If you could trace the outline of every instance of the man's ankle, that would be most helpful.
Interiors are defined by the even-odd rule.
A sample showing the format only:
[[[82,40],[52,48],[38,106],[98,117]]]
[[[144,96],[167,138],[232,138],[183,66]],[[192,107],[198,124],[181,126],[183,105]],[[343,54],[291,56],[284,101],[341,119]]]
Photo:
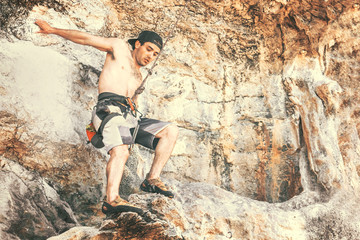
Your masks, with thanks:
[[[159,179],[160,177],[159,176],[151,175],[148,173],[145,178],[148,180]]]
[[[107,195],[106,201],[109,203],[113,202],[117,197],[119,195],[115,194],[111,194]]]

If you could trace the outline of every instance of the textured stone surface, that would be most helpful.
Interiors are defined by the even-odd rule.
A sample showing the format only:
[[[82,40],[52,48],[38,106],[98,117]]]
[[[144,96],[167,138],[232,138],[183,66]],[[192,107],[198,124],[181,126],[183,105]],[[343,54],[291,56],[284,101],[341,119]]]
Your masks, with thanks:
[[[76,236],[80,239],[126,239],[129,235],[135,239],[242,239],[246,240],[269,239],[305,239],[358,239],[360,235],[358,228],[360,223],[359,218],[355,213],[359,212],[353,202],[345,201],[346,196],[342,194],[336,196],[329,202],[319,202],[320,196],[313,192],[303,193],[284,204],[272,204],[249,199],[205,183],[180,184],[173,181],[172,185],[177,197],[171,200],[165,197],[153,194],[141,195],[135,194],[130,197],[129,201],[150,211],[142,217],[134,213],[124,213],[113,220],[105,220],[100,228],[78,227],[58,236],[49,239],[54,240],[67,240],[72,239]],[[356,210],[352,213],[347,212],[350,208]]]
[[[166,201],[150,211],[161,216],[170,229],[166,237],[181,236],[187,239],[209,238],[262,239],[266,236],[270,239],[357,239],[359,219],[351,217],[357,212],[360,166],[359,41],[359,28],[360,14],[358,2],[350,0],[308,1],[257,1],[189,1],[184,9],[185,1],[93,1],[87,0],[79,2],[67,0],[17,1],[1,1],[0,63],[0,155],[40,174],[72,208],[81,224],[91,226],[85,229],[77,228],[71,232],[85,231],[90,237],[102,233],[98,228],[102,223],[99,207],[104,191],[104,176],[107,154],[87,146],[84,128],[90,118],[90,112],[96,100],[96,87],[105,54],[91,48],[74,44],[55,36],[45,36],[37,34],[36,18],[44,19],[57,27],[75,29],[99,35],[127,38],[136,36],[140,30],[151,29],[167,37],[174,21],[180,19],[139,101],[140,110],[147,116],[174,122],[180,127],[180,134],[173,156],[165,168],[163,176],[169,180],[174,178],[175,189],[181,195],[173,203]],[[136,146],[127,166],[120,190],[125,197],[138,191],[138,186],[150,167],[152,152]],[[163,201],[152,197],[140,196],[139,202]],[[177,218],[171,218],[168,208],[173,209]],[[194,206],[194,213],[185,205]],[[222,194],[235,201],[223,199]],[[45,232],[50,236],[57,231]],[[221,188],[205,185],[204,182]]]
[[[33,173],[16,163],[1,157],[0,161],[1,167],[0,175],[2,182],[0,188],[1,192],[0,231],[0,235],[1,239],[35,239],[45,239],[50,236],[58,234],[74,226],[78,223],[70,207],[66,202],[62,201],[56,191],[43,180],[37,173]]]

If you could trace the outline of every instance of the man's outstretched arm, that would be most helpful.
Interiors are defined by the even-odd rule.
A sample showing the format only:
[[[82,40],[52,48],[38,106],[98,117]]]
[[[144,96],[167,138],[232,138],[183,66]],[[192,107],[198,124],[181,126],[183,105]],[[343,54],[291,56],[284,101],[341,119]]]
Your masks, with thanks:
[[[73,42],[83,45],[88,45],[96,48],[102,51],[109,52],[113,53],[114,51],[113,47],[114,47],[115,42],[119,39],[115,38],[107,38],[96,36],[83,32],[75,30],[73,30],[61,29],[50,26],[46,21],[40,20],[36,20],[35,23],[36,24],[40,27],[40,31],[37,32],[39,33],[50,34],[54,34],[62,37]]]

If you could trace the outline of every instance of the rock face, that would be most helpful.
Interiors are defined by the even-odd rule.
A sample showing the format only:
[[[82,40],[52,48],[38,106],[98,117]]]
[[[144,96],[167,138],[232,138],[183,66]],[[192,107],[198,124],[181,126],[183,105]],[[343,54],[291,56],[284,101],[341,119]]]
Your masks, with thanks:
[[[17,163],[1,158],[1,164],[2,170],[0,173],[2,181],[1,188],[1,233],[0,232],[1,239],[33,239],[36,235],[36,239],[46,239],[47,237],[64,231],[71,227],[73,227],[78,223],[69,205],[65,202],[61,200],[57,192],[42,179],[37,173],[33,173],[25,169]]]
[[[99,228],[80,227],[74,228],[58,236],[50,238],[50,240],[79,239],[126,239],[129,235],[135,239],[205,239],[296,239],[356,239],[360,238],[358,217],[353,218],[358,211],[356,207],[344,199],[345,195],[337,195],[330,201],[326,203],[317,203],[321,197],[313,193],[304,193],[283,204],[273,204],[252,200],[208,184],[202,183],[181,184],[173,181],[172,185],[177,197],[173,200],[157,195],[145,195],[133,194],[130,198],[131,202],[150,211],[142,217],[132,213],[123,213],[113,220],[105,220]],[[351,216],[343,209],[353,209],[356,211]],[[340,202],[344,202],[346,206],[340,206]]]
[[[77,227],[53,239],[130,239],[204,239],[359,239],[359,221],[354,215],[357,211],[360,168],[360,114],[359,75],[360,45],[359,30],[360,15],[358,1],[281,1],[204,1],[136,1],[86,0],[78,3],[68,0],[12,1],[3,0],[1,4],[0,23],[0,96],[0,134],[1,174],[5,179],[0,226],[2,239],[41,239],[59,234],[78,223],[89,227]],[[117,219],[103,222],[99,208],[104,192],[106,153],[94,149],[86,144],[85,125],[89,122],[91,110],[96,101],[98,77],[101,71],[105,54],[93,48],[77,45],[53,35],[47,36],[36,33],[35,18],[44,19],[56,27],[79,30],[107,37],[132,38],[145,29],[156,31],[169,40],[139,102],[140,111],[147,116],[176,123],[180,129],[180,135],[172,157],[164,169],[163,178],[169,180],[178,196],[172,201],[153,195],[138,195],[138,186],[151,166],[152,152],[140,147],[135,147],[128,162],[120,193],[135,203],[144,206],[151,214],[145,218],[125,213]],[[19,207],[32,210],[25,214]],[[178,25],[170,32],[178,18]],[[26,176],[19,175],[19,168]]]

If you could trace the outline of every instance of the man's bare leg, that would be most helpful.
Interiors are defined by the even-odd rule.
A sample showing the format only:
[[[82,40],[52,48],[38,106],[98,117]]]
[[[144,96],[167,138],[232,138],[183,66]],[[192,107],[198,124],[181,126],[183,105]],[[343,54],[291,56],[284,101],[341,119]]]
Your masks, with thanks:
[[[160,177],[160,174],[167,161],[168,161],[170,157],[176,142],[178,134],[178,127],[175,125],[169,125],[164,129],[157,134],[155,138],[159,138],[159,141],[155,150],[155,154],[153,162],[150,171],[147,176],[147,179],[155,179]]]
[[[134,212],[139,214],[143,214],[144,212],[142,209],[131,204],[119,196],[119,188],[123,173],[124,172],[125,164],[129,156],[129,151],[127,145],[122,145],[113,148],[110,152],[110,158],[108,162],[106,170],[107,180],[107,187],[106,191],[107,195],[107,200],[103,202],[102,211],[108,216],[112,216],[112,214],[117,214],[123,212]]]
[[[127,145],[123,145],[115,147],[109,151],[110,157],[109,161],[108,161],[106,169],[107,183],[106,193],[107,195],[107,201],[110,202],[114,201],[119,194],[119,189],[126,162],[129,156],[129,152],[128,147]]]

